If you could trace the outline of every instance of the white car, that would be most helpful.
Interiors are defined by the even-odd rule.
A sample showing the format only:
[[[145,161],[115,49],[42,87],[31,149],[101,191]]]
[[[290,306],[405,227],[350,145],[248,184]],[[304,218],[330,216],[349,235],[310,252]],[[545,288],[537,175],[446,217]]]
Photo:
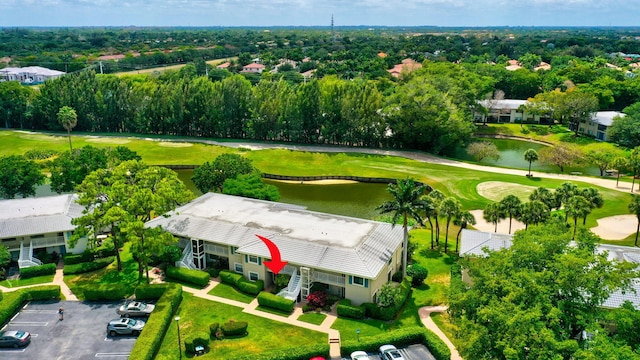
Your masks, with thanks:
[[[350,359],[353,360],[368,360],[370,359],[367,353],[363,351],[356,351],[352,353],[351,352]]]
[[[379,348],[380,354],[381,359],[384,360],[406,360],[405,359],[398,349],[395,346],[391,345],[384,345]]]

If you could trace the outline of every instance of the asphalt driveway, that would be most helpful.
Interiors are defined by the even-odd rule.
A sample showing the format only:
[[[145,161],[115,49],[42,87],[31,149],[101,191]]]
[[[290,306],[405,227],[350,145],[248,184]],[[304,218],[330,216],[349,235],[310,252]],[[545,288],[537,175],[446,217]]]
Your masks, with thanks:
[[[57,302],[30,302],[14,316],[4,330],[26,330],[32,334],[31,344],[22,349],[0,349],[0,359],[38,360],[43,359],[88,359],[92,358],[111,359],[127,359],[136,341],[136,337],[120,336],[112,338],[107,336],[106,327],[109,320],[120,318],[115,312],[120,303],[100,303],[69,301]],[[61,305],[64,309],[64,320],[59,320],[58,309]]]

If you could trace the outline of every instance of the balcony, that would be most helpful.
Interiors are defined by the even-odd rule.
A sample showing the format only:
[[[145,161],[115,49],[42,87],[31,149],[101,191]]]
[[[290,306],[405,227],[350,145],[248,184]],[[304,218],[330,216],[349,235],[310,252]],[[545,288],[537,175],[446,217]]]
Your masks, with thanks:
[[[340,286],[345,288],[345,277],[326,273],[317,271],[313,271],[312,280],[315,282],[321,282],[326,284]]]
[[[36,238],[30,239],[18,240],[14,240],[8,241],[2,240],[1,244],[7,247],[11,251],[20,250],[20,244],[23,240],[26,247],[31,241],[34,249],[55,246],[65,245],[64,236],[52,236],[50,237]]]

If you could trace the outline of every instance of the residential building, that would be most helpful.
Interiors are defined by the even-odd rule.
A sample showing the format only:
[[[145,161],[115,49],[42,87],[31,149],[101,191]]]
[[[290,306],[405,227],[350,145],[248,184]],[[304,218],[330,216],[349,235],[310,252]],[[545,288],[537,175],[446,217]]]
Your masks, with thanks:
[[[0,200],[0,243],[8,248],[14,260],[18,260],[19,266],[24,267],[39,265],[39,260],[33,256],[35,250],[44,248],[49,253],[56,252],[60,254],[70,253],[82,253],[86,247],[86,239],[82,239],[72,248],[69,243],[70,238],[75,228],[71,223],[72,219],[82,215],[83,207],[76,203],[77,196],[71,194],[46,197]]]
[[[539,115],[531,114],[521,110],[523,106],[527,104],[528,100],[504,99],[497,100],[491,99],[483,100],[477,102],[488,111],[484,112],[474,111],[474,121],[482,123],[492,122],[503,123],[548,123],[552,120],[550,118]]]
[[[609,127],[613,124],[614,119],[617,117],[623,117],[626,115],[620,112],[614,111],[599,111],[594,114],[591,120],[581,121],[578,125],[578,132],[584,134],[595,137],[598,140],[604,141],[608,141],[607,131]]]
[[[473,256],[481,258],[486,256],[484,249],[495,251],[511,247],[513,243],[513,234],[505,234],[463,229],[461,235],[459,257],[466,257]],[[640,266],[640,249],[631,247],[604,244],[598,245],[596,252],[601,254],[606,252],[609,260],[633,262]],[[626,301],[630,301],[637,309],[640,304],[640,279],[636,279],[631,286],[633,290],[629,291],[625,291],[619,290],[611,294],[609,298],[604,302],[602,306],[608,308],[618,308]],[[473,284],[467,273],[463,268],[462,275],[462,280],[469,284]]]
[[[203,269],[217,257],[227,258],[231,271],[243,274],[248,280],[264,280],[266,286],[272,286],[275,276],[263,263],[272,256],[268,248],[256,235],[268,238],[279,248],[282,260],[289,263],[280,273],[292,275],[289,285],[280,295],[292,299],[306,298],[314,282],[324,284],[330,293],[348,298],[356,305],[366,302],[374,302],[381,287],[392,279],[393,274],[401,269],[401,260],[403,231],[402,227],[380,222],[309,211],[299,206],[213,193],[207,193],[170,213],[168,217],[160,216],[148,222],[146,226],[153,227],[159,226],[180,238],[184,251],[180,266]]]
[[[243,72],[254,73],[262,73],[265,69],[266,68],[265,65],[257,63],[252,63],[245,66],[243,66]]]
[[[216,66],[217,69],[228,69],[230,67],[231,63],[229,62],[225,62]]]
[[[416,70],[422,67],[421,63],[417,62],[410,58],[402,60],[401,64],[397,64],[391,69],[386,70],[394,77],[400,77],[404,73],[408,73]]]
[[[42,83],[47,80],[54,79],[65,74],[64,72],[49,69],[37,66],[31,66],[29,67],[20,68],[10,67],[0,69],[0,81],[18,81],[24,84],[37,84]]]

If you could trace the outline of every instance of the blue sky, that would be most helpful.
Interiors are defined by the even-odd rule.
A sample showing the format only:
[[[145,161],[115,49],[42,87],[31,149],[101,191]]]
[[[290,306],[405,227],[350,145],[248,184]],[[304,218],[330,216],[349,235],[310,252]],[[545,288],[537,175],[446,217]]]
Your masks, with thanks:
[[[640,1],[636,0],[322,0],[169,0],[3,0],[0,9],[0,27],[13,26],[243,26],[308,26],[329,25],[333,14],[336,26],[351,25],[416,26],[423,25],[448,26],[640,26]]]

